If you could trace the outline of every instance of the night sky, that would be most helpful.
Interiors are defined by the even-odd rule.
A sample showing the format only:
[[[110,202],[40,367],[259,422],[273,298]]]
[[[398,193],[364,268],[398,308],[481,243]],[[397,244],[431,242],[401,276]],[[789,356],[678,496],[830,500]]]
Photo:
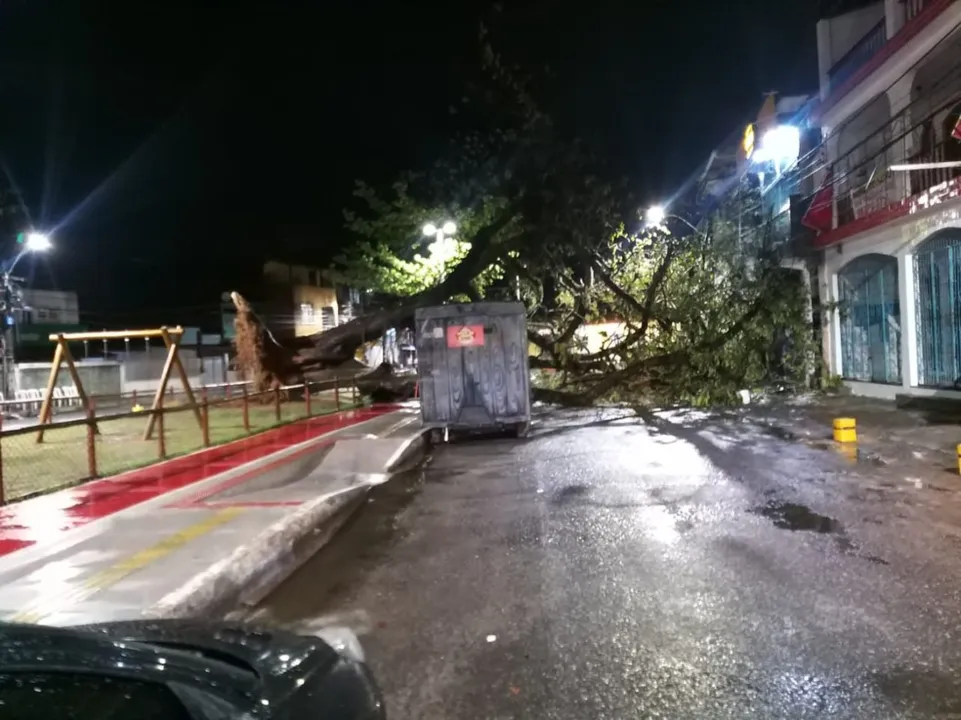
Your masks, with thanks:
[[[324,263],[344,240],[341,215],[356,177],[386,184],[404,169],[426,169],[446,143],[451,120],[447,110],[476,64],[476,25],[491,9],[486,2],[435,3],[358,0],[351,2],[123,2],[8,0],[0,3],[0,159],[21,191],[38,229],[55,229],[56,253],[36,266],[35,284],[79,291],[83,320],[94,325],[212,322],[221,291],[250,283],[250,273],[266,255]],[[567,129],[595,140],[643,198],[669,196],[720,141],[756,114],[765,90],[799,93],[816,91],[816,3],[797,0],[673,0],[503,3],[497,26],[504,54],[531,67],[551,67],[546,105]]]

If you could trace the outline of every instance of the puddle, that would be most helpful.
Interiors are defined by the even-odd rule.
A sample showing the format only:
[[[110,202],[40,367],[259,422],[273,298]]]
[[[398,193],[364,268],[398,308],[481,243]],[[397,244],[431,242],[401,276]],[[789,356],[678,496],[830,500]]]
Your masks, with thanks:
[[[876,454],[866,453],[859,450],[857,457],[857,462],[864,464],[869,464],[876,467],[883,467],[889,464],[888,462]]]
[[[841,523],[835,519],[815,512],[803,505],[787,502],[771,501],[750,511],[767,518],[778,528],[793,531],[811,532],[819,534],[831,535],[837,548],[844,554],[863,559],[875,564],[888,565],[887,561],[882,558],[861,552],[858,546],[847,536]]]
[[[956,675],[951,673],[943,673],[927,668],[897,668],[883,672],[876,672],[873,677],[873,683],[880,693],[893,701],[899,709],[912,712],[924,717],[932,717],[957,718],[961,712],[961,683]]]
[[[805,506],[794,503],[776,502],[771,502],[753,511],[771,520],[776,527],[793,531],[809,531],[819,533],[834,533],[842,530],[840,523],[834,519],[814,512]]]
[[[562,488],[553,495],[551,499],[551,503],[558,506],[563,505],[585,496],[590,492],[590,486],[583,484],[572,484]]]
[[[796,441],[800,439],[798,435],[789,429],[775,425],[764,425],[762,428],[762,432],[767,435],[786,441]]]

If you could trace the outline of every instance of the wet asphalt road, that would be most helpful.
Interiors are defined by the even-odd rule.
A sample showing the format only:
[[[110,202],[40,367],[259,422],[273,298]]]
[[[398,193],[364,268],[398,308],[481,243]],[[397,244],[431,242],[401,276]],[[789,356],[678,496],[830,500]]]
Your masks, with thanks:
[[[830,451],[796,443],[739,422],[683,418],[643,420],[593,412],[557,414],[539,423],[529,440],[488,439],[437,447],[427,467],[383,486],[340,536],[273,595],[258,613],[260,619],[283,624],[345,622],[359,631],[393,718],[900,718],[961,717],[961,580],[957,526],[938,510],[961,499],[944,490],[925,495],[893,469],[853,463]]]

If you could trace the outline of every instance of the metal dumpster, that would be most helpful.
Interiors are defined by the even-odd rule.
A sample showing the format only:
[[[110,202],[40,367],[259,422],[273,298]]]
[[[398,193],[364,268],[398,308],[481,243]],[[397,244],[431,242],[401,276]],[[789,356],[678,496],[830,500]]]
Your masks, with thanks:
[[[460,431],[510,429],[522,436],[528,432],[531,417],[530,382],[526,313],[524,304],[508,302],[481,302],[447,305],[417,309],[415,316],[415,340],[417,349],[422,419],[425,426],[443,433],[446,440],[448,430]]]

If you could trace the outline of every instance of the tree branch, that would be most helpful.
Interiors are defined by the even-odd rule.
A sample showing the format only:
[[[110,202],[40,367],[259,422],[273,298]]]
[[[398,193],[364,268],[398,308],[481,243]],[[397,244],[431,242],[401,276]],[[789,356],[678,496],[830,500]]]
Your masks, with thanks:
[[[412,324],[415,308],[439,304],[453,295],[468,294],[473,290],[472,281],[495,260],[499,249],[495,242],[498,234],[515,219],[520,202],[516,200],[493,221],[477,232],[471,239],[471,249],[443,282],[408,298],[400,306],[363,316],[344,324],[309,337],[312,347],[302,352],[299,359],[301,363],[322,362],[336,363],[350,359],[364,340],[382,335],[388,328]]]

